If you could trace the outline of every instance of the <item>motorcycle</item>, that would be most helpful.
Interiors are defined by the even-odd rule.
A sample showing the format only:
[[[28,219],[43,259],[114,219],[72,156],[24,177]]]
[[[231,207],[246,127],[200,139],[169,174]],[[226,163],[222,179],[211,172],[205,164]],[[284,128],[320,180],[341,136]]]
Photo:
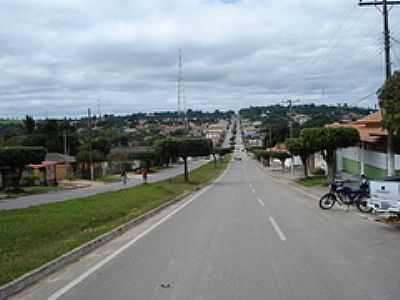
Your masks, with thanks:
[[[353,189],[350,187],[344,185],[344,181],[334,180],[330,185],[330,191],[326,194],[321,197],[319,203],[320,208],[324,210],[330,209],[337,203],[340,205],[346,205],[350,208],[350,205],[355,205],[361,211],[359,212],[368,213],[372,212],[372,208],[368,206],[369,190],[369,184],[365,182],[361,184],[359,189]]]

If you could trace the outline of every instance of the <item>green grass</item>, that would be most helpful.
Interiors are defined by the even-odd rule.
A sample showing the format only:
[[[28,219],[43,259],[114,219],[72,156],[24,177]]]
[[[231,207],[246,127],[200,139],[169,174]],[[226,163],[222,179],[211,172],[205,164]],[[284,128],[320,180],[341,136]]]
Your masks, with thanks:
[[[184,183],[182,176],[155,183],[140,186],[115,192],[110,192],[73,200],[28,208],[8,211],[0,211],[0,286],[46,263],[94,238],[175,198],[182,194],[196,189],[218,176],[224,170],[228,163],[228,159],[218,162],[217,167],[211,162],[195,170],[190,173],[190,183]]]
[[[313,177],[303,178],[296,181],[299,185],[301,185],[305,187],[311,187],[326,186],[330,183],[329,182],[326,176],[311,176]]]

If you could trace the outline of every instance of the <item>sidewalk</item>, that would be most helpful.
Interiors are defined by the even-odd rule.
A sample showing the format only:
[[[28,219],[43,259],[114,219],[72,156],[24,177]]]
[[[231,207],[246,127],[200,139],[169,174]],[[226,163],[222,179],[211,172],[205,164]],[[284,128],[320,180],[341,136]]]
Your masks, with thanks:
[[[264,167],[259,161],[255,161],[258,168],[267,173],[272,177],[277,180],[281,181],[294,187],[302,190],[316,198],[320,199],[320,197],[328,192],[328,187],[323,187],[321,186],[309,188],[296,183],[295,181],[304,177],[303,168],[295,168],[294,173],[291,173],[290,169],[287,169],[283,172],[280,166]]]
[[[124,186],[121,182],[110,183],[71,190],[66,190],[55,192],[51,192],[43,194],[33,195],[10,199],[0,200],[0,210],[6,210],[24,208],[50,203],[63,202],[71,199],[85,197],[101,193],[120,190],[136,186],[142,183],[141,177],[128,180],[128,184]],[[149,174],[148,179],[149,182],[157,182],[183,174],[184,169],[183,165],[172,165],[171,168],[163,170],[154,174]],[[189,162],[189,170],[195,169],[209,162],[208,160],[197,160]]]
[[[295,181],[303,177],[303,172],[302,168],[296,169],[293,175],[288,168],[283,172],[279,166],[269,167],[264,167],[260,162],[253,160],[257,168],[268,174],[275,180],[279,181],[284,184],[286,184],[297,190],[301,193],[309,197],[311,201],[318,201],[324,194],[328,193],[328,187],[316,186],[318,187],[306,187],[296,183]],[[342,206],[336,205],[334,209],[335,210],[351,212],[360,217],[369,221],[374,222],[379,221],[380,217],[372,214],[364,214],[359,212],[356,207],[344,205]]]

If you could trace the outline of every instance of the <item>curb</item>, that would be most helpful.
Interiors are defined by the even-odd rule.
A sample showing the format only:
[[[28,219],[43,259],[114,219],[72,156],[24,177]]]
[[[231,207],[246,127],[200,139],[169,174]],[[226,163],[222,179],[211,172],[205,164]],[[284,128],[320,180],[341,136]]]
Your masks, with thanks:
[[[224,171],[208,182],[199,186],[192,191],[183,194],[151,210],[143,215],[136,218],[90,241],[43,265],[0,287],[0,300],[6,299],[11,296],[14,295],[68,265],[76,261],[110,241],[152,217],[168,207],[182,200],[192,194],[215,182],[218,178],[224,174]],[[227,170],[229,163],[228,163],[225,170]]]

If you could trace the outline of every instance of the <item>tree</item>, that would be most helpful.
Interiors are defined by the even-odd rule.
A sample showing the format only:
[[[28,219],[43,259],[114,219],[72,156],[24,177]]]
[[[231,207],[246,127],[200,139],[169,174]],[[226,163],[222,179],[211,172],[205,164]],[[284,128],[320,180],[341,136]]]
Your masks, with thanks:
[[[219,154],[220,158],[222,158],[228,154],[232,153],[233,151],[233,149],[231,148],[221,148],[218,154]]]
[[[303,131],[302,132],[299,138],[291,138],[287,139],[285,143],[290,153],[294,156],[299,156],[303,164],[304,170],[304,175],[307,179],[308,175],[308,160],[311,154],[315,153],[315,149],[312,143],[309,139],[307,135],[307,134],[302,135]]]
[[[178,156],[182,158],[184,162],[184,173],[185,181],[188,182],[189,180],[187,161],[188,157],[194,157],[207,156],[211,154],[212,150],[210,146],[209,140],[204,138],[185,138],[177,140],[177,150]]]
[[[279,159],[281,163],[282,169],[283,171],[285,168],[285,163],[286,159],[290,158],[291,156],[288,152],[284,151],[272,151],[271,153],[271,157],[274,158]]]
[[[28,115],[26,115],[26,117],[23,121],[23,128],[25,133],[29,135],[33,133],[36,127],[36,123],[33,117]]]
[[[164,163],[168,166],[171,160],[175,160],[178,156],[177,140],[173,138],[169,138],[161,140],[155,142],[155,147],[163,163]]]
[[[392,177],[395,173],[394,157],[394,135],[400,133],[400,71],[396,71],[390,78],[386,80],[382,87],[378,90],[378,94],[379,102],[382,114],[382,125],[388,132],[387,142],[388,164],[388,175]]]
[[[265,150],[255,149],[256,150],[252,150],[252,152],[257,160],[261,161],[264,165],[265,166],[270,166],[270,163],[271,153],[269,150]]]
[[[92,149],[98,150],[100,151],[106,156],[108,155],[110,151],[112,146],[111,144],[106,138],[102,137],[97,137],[92,143]]]
[[[158,156],[155,150],[144,150],[142,151],[134,151],[130,153],[129,154],[128,156],[129,160],[138,160],[146,167],[144,168],[148,168],[151,166],[151,162],[157,160]]]
[[[218,155],[221,161],[227,154],[229,154],[233,152],[233,150],[232,148],[220,147],[212,147],[212,153],[214,160],[214,165],[216,168],[216,163],[217,163],[216,159],[216,155]]]
[[[345,148],[355,146],[360,143],[360,138],[359,134],[357,130],[353,128],[325,128],[321,131],[323,133],[321,142],[322,154],[328,166],[328,178],[332,180],[336,172],[336,150],[340,148]]]
[[[19,185],[23,170],[24,170],[26,165],[31,164],[39,164],[45,160],[46,153],[46,149],[41,147],[6,147],[4,148],[0,148],[0,166],[3,167],[9,168],[12,175],[12,185],[15,190],[19,190]]]
[[[311,128],[303,129],[301,135],[313,149],[313,152],[321,151],[322,155],[328,166],[328,178],[332,180],[336,172],[336,150],[340,148],[345,148],[355,146],[360,143],[360,138],[359,134],[357,130],[353,128],[348,128],[341,127],[337,128]]]

